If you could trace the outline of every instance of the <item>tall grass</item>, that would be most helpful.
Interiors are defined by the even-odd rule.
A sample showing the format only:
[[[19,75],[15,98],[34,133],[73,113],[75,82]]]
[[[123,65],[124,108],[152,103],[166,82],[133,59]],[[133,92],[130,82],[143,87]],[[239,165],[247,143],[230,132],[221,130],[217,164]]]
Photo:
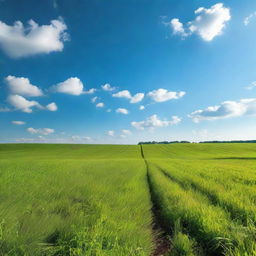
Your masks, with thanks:
[[[0,159],[0,196],[1,200],[0,209],[0,255],[74,255],[78,256],[109,255],[139,255],[143,256],[149,255],[152,250],[151,213],[151,205],[146,178],[146,172],[143,161],[139,157],[139,152],[137,147],[132,148],[123,146],[100,146],[97,154],[97,147],[83,146],[74,146],[48,145],[38,146],[26,144],[24,148],[19,146],[8,152],[1,152],[5,157]],[[110,154],[114,154],[110,162]]]
[[[161,210],[165,225],[169,226],[170,230],[175,226],[175,222],[180,219],[184,234],[188,234],[196,239],[198,243],[202,245],[207,255],[231,255],[231,252],[240,255],[237,253],[252,253],[255,248],[254,238],[251,232],[250,228],[246,228],[230,220],[229,213],[218,206],[212,205],[208,198],[200,193],[191,189],[185,189],[175,182],[169,179],[158,168],[153,165],[149,165],[149,171],[151,183],[153,188],[154,194]]]

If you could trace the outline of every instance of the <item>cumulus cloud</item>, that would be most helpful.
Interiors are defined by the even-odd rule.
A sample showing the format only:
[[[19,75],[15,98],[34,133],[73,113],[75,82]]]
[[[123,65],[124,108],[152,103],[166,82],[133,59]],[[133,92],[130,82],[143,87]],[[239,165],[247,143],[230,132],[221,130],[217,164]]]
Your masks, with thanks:
[[[11,105],[17,110],[28,113],[32,113],[33,112],[32,108],[35,107],[40,109],[44,108],[36,101],[30,101],[26,99],[22,96],[18,95],[14,94],[16,95],[9,95],[7,99],[7,102]]]
[[[30,127],[31,128],[27,128],[27,131],[32,134],[37,134],[48,135],[54,133],[55,130],[50,128],[41,128],[37,129]]]
[[[111,85],[107,83],[108,84],[105,84],[101,86],[104,91],[112,91],[116,89],[116,88],[111,86]]]
[[[139,93],[135,94],[135,95],[131,97],[130,102],[131,103],[137,103],[143,100],[144,96],[144,93]]]
[[[1,21],[0,22],[0,46],[5,53],[9,56],[13,58],[18,58],[38,54],[48,53],[56,51],[62,51],[64,47],[63,42],[67,40],[68,36],[66,32],[67,27],[63,20],[61,19],[52,20],[49,25],[41,25],[41,26],[32,20],[28,20],[28,26],[24,26],[21,21],[17,21],[12,25],[8,25]]]
[[[143,106],[142,104],[139,108],[139,110],[144,110],[145,108],[144,104]]]
[[[9,75],[9,76],[6,77],[5,80],[8,86],[9,90],[12,94],[19,94],[19,95],[31,97],[42,96],[43,94],[42,90],[40,89],[36,86],[31,84],[28,78],[21,77],[17,77]]]
[[[125,98],[130,100],[130,103],[137,103],[143,100],[144,96],[144,93],[138,93],[133,96],[131,94],[128,90],[122,90],[124,91],[120,91],[114,94],[112,94],[113,97],[120,98]]]
[[[122,90],[124,91],[120,91],[114,94],[112,94],[113,97],[120,98],[124,98],[131,99],[131,97],[132,97],[130,92],[127,90]]]
[[[184,25],[179,19],[175,18],[171,20],[168,24],[170,25],[172,29],[174,34],[182,35],[180,36],[185,37],[192,35],[194,33],[199,35],[203,40],[207,41],[211,41],[217,36],[222,34],[227,22],[231,19],[230,8],[225,7],[223,3],[218,3],[207,9],[203,7],[198,8],[195,12],[196,18],[192,21],[191,21]]]
[[[249,23],[256,17],[256,12],[252,13],[248,16],[246,17],[245,17],[244,21],[244,25],[246,26],[250,24]]]
[[[174,34],[178,34],[183,36],[187,36],[188,35],[185,31],[183,24],[178,20],[180,19],[175,18],[171,20],[170,23],[166,23],[168,24],[172,27],[173,31]]]
[[[98,103],[96,105],[97,108],[102,108],[106,105],[102,102]]]
[[[17,125],[22,125],[27,124],[23,121],[12,121],[12,124]]]
[[[144,121],[136,122],[135,121],[131,123],[132,126],[139,130],[149,129],[152,130],[156,128],[162,127],[166,127],[177,124],[180,122],[181,122],[181,118],[180,118],[177,116],[172,116],[171,120],[163,120],[159,119],[157,115],[155,114],[149,117],[145,120]]]
[[[242,99],[238,101],[226,101],[222,103],[219,105],[207,107],[207,108],[203,110],[199,110],[192,112],[189,116],[193,121],[197,123],[204,120],[213,120],[229,118],[233,117],[237,117],[245,115],[255,115],[256,113],[256,98],[252,98],[250,99]]]
[[[112,130],[110,130],[106,132],[106,136],[107,135],[111,137],[113,137],[115,134],[116,133]]]
[[[129,111],[127,109],[123,108],[120,108],[116,109],[117,114],[118,113],[125,114],[125,115],[129,114]]]
[[[165,89],[159,88],[161,89],[154,90],[150,92],[147,94],[150,98],[156,102],[163,102],[174,99],[178,99],[184,96],[185,94],[186,93],[182,91],[180,92],[169,91]]]
[[[83,94],[83,85],[82,81],[79,78],[75,77],[71,77],[63,82],[59,83],[56,85],[52,86],[51,90],[52,89],[55,92],[63,93],[68,94],[75,95],[79,95]]]
[[[12,94],[8,96],[7,101],[10,105],[14,107],[15,110],[19,110],[26,113],[32,113],[34,107],[38,109],[44,110],[55,111],[57,110],[57,106],[56,103],[53,102],[44,107],[36,101],[32,101],[28,100],[27,99],[20,95],[14,94]]]
[[[50,111],[57,111],[58,107],[57,107],[56,103],[53,102],[51,103],[47,105],[46,104],[46,109]]]

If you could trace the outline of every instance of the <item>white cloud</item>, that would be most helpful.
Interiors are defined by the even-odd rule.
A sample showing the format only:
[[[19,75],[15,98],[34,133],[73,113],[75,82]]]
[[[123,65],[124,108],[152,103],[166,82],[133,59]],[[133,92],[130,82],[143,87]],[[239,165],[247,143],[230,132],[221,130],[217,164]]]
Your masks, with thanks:
[[[147,128],[152,130],[152,129],[160,127],[165,127],[177,124],[181,121],[181,118],[180,118],[176,116],[172,116],[171,120],[160,120],[156,114],[155,114],[151,116],[150,117],[143,121],[137,122],[132,122],[131,125],[137,129],[139,130],[143,130]]]
[[[53,103],[48,104],[46,107],[47,110],[52,111],[57,111],[58,107],[57,107],[56,103],[52,102]]]
[[[83,94],[92,94],[96,92],[97,90],[94,88],[89,89],[88,91],[84,91]]]
[[[120,91],[114,94],[111,95],[114,97],[120,98],[124,98],[131,99],[132,98],[131,93],[127,90],[122,90],[124,91]]]
[[[68,36],[66,32],[67,26],[61,18],[57,20],[52,20],[49,25],[38,25],[35,21],[31,20],[28,21],[28,25],[26,28],[21,21],[17,21],[11,26],[4,23],[0,21],[0,46],[7,55],[11,57],[16,58],[24,57],[37,54],[48,53],[56,51],[62,51],[64,47],[63,42],[67,40]]]
[[[252,20],[253,19],[256,17],[256,12],[252,13],[248,16],[246,17],[245,17],[244,21],[244,25],[246,26],[249,25],[249,24]]]
[[[182,23],[178,20],[180,19],[175,18],[171,20],[170,23],[167,23],[172,27],[173,31],[174,34],[178,34],[182,36],[187,36],[187,33],[186,33]]]
[[[246,86],[246,89],[251,90],[255,88],[256,88],[256,81],[252,82],[247,88]]]
[[[56,85],[52,86],[52,90],[55,92],[63,93],[68,94],[75,95],[79,95],[83,94],[83,84],[81,80],[79,78],[75,77],[71,77],[63,82],[59,83]]]
[[[15,110],[19,110],[26,113],[31,113],[33,112],[33,108],[35,107],[42,110],[56,111],[57,109],[57,105],[53,102],[45,106],[45,107],[40,104],[36,101],[30,101],[25,98],[22,96],[16,94],[14,95],[12,94],[8,96],[7,101],[10,105],[14,107]],[[9,108],[8,111],[10,111]]]
[[[30,113],[34,110],[31,109],[34,107],[38,107],[36,108],[42,109],[43,107],[36,101],[31,101],[27,100],[23,97],[19,95],[9,95],[7,99],[7,102],[15,108],[15,109],[20,110],[23,112]]]
[[[37,134],[48,135],[54,133],[55,130],[50,128],[41,128],[37,129],[30,127],[31,128],[27,128],[27,131],[32,134]]]
[[[122,129],[121,132],[122,134],[126,135],[130,135],[131,133],[131,131],[126,129]]]
[[[91,101],[93,103],[95,103],[99,98],[96,96],[92,98]]]
[[[110,130],[106,132],[107,135],[113,137],[115,134],[116,133],[112,130]]]
[[[229,8],[225,7],[223,3],[217,3],[208,9],[203,7],[198,8],[195,12],[196,16],[194,20],[189,22],[185,25],[180,22],[179,19],[175,18],[170,21],[169,24],[172,27],[174,34],[178,34],[184,37],[191,35],[194,33],[198,34],[203,40],[207,41],[211,41],[217,36],[222,34],[227,22],[231,19],[230,10]]]
[[[180,92],[169,91],[165,89],[159,88],[161,89],[154,90],[150,92],[147,94],[150,98],[156,102],[163,102],[174,99],[178,99],[184,96],[185,94],[186,93],[182,91]]]
[[[12,124],[18,125],[22,125],[27,124],[23,121],[12,121]]]
[[[123,108],[120,108],[116,109],[117,114],[118,113],[125,114],[125,115],[129,114],[129,111],[127,109]]]
[[[256,98],[253,98],[249,99],[242,99],[238,101],[226,101],[222,103],[219,105],[207,107],[207,108],[203,110],[199,110],[192,112],[189,116],[193,121],[197,123],[204,120],[213,120],[229,118],[233,117],[237,117],[245,115],[256,115]]]
[[[102,102],[98,103],[96,105],[97,108],[102,108],[106,105]]]
[[[124,90],[119,92],[118,92],[114,94],[112,94],[113,97],[120,98],[125,98],[130,100],[130,103],[137,103],[144,99],[144,93],[138,93],[133,96],[131,94],[128,90]]]
[[[138,93],[133,96],[132,97],[130,100],[130,103],[137,103],[143,100],[144,96],[144,93]]]
[[[105,84],[101,86],[104,91],[112,91],[116,89],[116,88],[111,86],[111,85],[107,83],[108,84]]]
[[[5,79],[6,83],[7,81],[8,87],[9,89],[12,94],[19,94],[19,95],[31,97],[42,96],[43,94],[42,90],[40,89],[36,86],[31,84],[28,78],[21,77],[17,77],[9,75]]]
[[[144,104],[143,106],[142,104],[139,108],[139,110],[144,110],[145,108]]]

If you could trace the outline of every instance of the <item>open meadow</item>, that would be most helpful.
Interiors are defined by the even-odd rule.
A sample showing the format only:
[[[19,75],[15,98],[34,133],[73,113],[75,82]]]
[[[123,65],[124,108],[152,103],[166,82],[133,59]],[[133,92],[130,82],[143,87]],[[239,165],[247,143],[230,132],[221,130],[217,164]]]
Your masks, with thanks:
[[[185,256],[256,256],[256,144],[239,143],[241,144],[218,143],[216,144],[180,144],[158,145],[77,145],[67,144],[63,145],[45,144],[0,144],[0,255],[23,256],[54,256],[59,255],[82,256],[148,256],[152,255]]]

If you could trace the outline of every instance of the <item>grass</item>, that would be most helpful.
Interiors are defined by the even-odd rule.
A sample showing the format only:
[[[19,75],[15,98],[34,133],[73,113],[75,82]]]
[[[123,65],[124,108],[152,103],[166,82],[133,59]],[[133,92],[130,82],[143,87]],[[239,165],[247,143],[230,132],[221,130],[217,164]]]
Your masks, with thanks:
[[[145,255],[149,255],[152,249],[151,217],[149,193],[146,181],[146,172],[143,161],[139,157],[139,151],[138,147],[120,146],[102,146],[46,145],[8,145],[6,151],[1,151],[0,170],[1,177],[0,182],[1,191],[0,220],[1,225],[0,248],[0,255]],[[109,160],[113,153],[113,159]]]
[[[134,146],[122,145],[74,145],[0,144],[0,256],[60,256],[64,255],[77,256],[150,256],[156,246],[156,235],[152,227],[152,201],[158,213],[157,217],[167,235],[171,237],[171,248],[166,256],[256,256],[256,189],[256,146],[252,144],[230,144],[183,144]]]

